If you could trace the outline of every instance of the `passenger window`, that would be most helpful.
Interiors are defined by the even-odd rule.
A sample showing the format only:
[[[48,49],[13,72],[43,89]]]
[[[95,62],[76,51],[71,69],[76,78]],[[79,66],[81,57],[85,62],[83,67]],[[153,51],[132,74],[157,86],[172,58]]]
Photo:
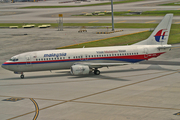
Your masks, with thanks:
[[[45,59],[48,60],[48,58]]]
[[[52,59],[53,61],[53,58]]]
[[[48,59],[51,60],[51,58]]]
[[[111,54],[108,55],[111,56]]]
[[[133,56],[133,53],[132,54]]]
[[[65,59],[65,57],[62,58]]]
[[[35,60],[38,61],[38,59]]]
[[[40,62],[40,59],[39,60]]]
[[[119,54],[116,55],[119,56]]]
[[[57,59],[55,58],[54,58],[55,60]]]
[[[89,57],[90,59],[90,54]]]
[[[101,57],[101,55],[98,56]]]
[[[103,55],[102,56],[103,58]]]
[[[77,57],[80,58],[80,56]]]
[[[86,57],[87,59],[87,54]]]
[[[42,61],[43,61],[42,57],[41,60]]]
[[[138,53],[137,54],[138,56]]]
[[[107,55],[108,57],[108,54]]]
[[[45,57],[44,60],[46,60]]]
[[[106,55],[103,56],[106,57]]]
[[[96,57],[96,55],[93,56]]]
[[[114,56],[114,54],[111,55]]]
[[[70,59],[70,57],[67,58]]]
[[[62,57],[59,58],[62,59]]]
[[[83,58],[83,56],[80,57]]]
[[[72,57],[75,59],[75,56]]]
[[[116,57],[116,54],[115,55]]]
[[[97,56],[98,58],[98,55]]]
[[[92,55],[91,55],[92,57],[94,56]]]

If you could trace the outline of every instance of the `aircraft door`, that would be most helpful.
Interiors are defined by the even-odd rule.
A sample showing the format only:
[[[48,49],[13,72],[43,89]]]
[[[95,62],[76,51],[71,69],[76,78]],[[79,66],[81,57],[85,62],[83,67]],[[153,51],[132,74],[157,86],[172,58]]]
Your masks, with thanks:
[[[31,61],[32,63],[31,56],[29,55],[27,55],[25,59],[26,59],[26,66],[31,66]]]
[[[144,58],[148,58],[148,48],[144,48]]]

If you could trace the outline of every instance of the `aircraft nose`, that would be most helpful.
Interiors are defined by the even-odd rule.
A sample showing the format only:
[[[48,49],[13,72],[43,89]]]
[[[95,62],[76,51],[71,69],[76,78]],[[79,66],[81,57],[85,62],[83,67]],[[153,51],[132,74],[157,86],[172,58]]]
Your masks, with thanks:
[[[2,64],[1,67],[5,69],[8,69],[8,66],[4,64]]]

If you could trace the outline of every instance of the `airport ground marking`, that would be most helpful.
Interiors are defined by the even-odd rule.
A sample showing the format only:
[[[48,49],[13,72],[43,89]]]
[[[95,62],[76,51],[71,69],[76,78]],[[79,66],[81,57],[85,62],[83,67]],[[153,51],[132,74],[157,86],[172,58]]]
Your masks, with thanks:
[[[154,20],[152,21],[144,22],[147,23],[151,23],[156,21]]]
[[[161,109],[165,110],[163,109],[174,110],[180,110],[180,108],[173,108],[159,107],[145,106],[138,105],[134,105],[122,104],[118,104],[114,103],[116,104],[112,103],[105,103],[93,102],[79,101],[71,101],[73,102],[80,103],[93,104],[105,105],[118,106],[131,107],[145,108],[156,109]]]
[[[28,98],[34,103],[35,107],[35,114],[33,120],[36,120],[39,114],[39,108],[37,102],[32,98]]]
[[[92,22],[87,22],[90,23],[95,23],[99,21],[90,21]]]
[[[37,110],[33,111],[20,115],[7,119],[8,120],[16,119],[17,118],[30,114],[35,112],[35,116],[34,116],[33,120],[36,120],[38,116],[39,112],[39,108],[37,103],[36,102],[33,98],[28,98],[34,103],[35,107],[35,109]]]
[[[120,22],[115,22],[118,23],[122,23],[127,21],[118,21]]]
[[[71,100],[68,101],[73,101],[88,97],[103,93],[118,89],[130,86],[141,83],[152,80],[166,76],[171,75],[177,73],[177,72],[178,71],[174,72],[168,74],[162,75],[155,77],[140,81],[136,82],[121,86],[109,89],[102,91],[87,95],[81,97],[75,98]]]
[[[180,22],[179,20],[179,22],[175,22],[175,24],[179,24]]]
[[[39,111],[42,110],[56,106],[62,104],[69,102],[74,102],[80,99],[96,95],[107,92],[114,90],[115,90],[126,87],[141,83],[156,79],[170,75],[177,73],[179,72],[177,70],[176,72],[172,72],[168,74],[161,75],[156,77],[151,78],[136,82],[121,86],[113,88],[98,92],[87,95],[80,97],[69,100],[62,101],[62,102],[51,105],[43,108],[39,109]],[[37,111],[32,111],[21,115],[19,115],[14,117],[7,120],[10,120],[24,116],[35,112]],[[179,108],[178,110],[180,110]]]

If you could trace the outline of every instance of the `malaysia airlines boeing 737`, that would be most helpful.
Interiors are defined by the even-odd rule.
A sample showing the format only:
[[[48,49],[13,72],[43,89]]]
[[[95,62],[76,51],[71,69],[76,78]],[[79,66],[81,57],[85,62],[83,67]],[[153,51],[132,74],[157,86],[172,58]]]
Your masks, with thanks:
[[[24,78],[24,72],[40,71],[51,70],[70,69],[71,73],[71,74],[76,75],[88,74],[93,71],[95,75],[99,75],[100,73],[101,72],[97,69],[99,68],[113,66],[125,65],[138,62],[145,60],[147,60],[154,57],[157,57],[162,54],[170,50],[171,49],[171,45],[167,45],[173,16],[173,14],[166,14],[162,21],[159,24],[152,33],[147,39],[132,45],[126,46],[118,46],[104,47],[82,48],[70,49],[52,50],[48,50],[28,52],[20,54],[14,56],[9,60],[3,63],[2,67],[8,70],[13,71],[17,74],[21,74],[20,78]]]

